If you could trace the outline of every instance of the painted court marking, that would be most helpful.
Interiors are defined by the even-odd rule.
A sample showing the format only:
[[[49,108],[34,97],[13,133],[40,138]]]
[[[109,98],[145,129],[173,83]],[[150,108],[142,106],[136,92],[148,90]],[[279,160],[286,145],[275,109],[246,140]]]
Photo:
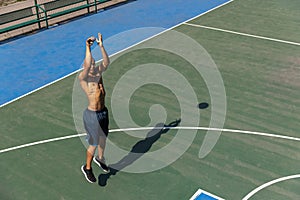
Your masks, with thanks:
[[[185,25],[201,28],[217,31],[229,33],[239,35],[255,38],[260,39],[267,40],[275,42],[283,43],[293,45],[300,46],[300,43],[284,40],[272,38],[261,36],[255,35],[239,32],[223,29],[212,27],[195,24],[189,23],[186,22]]]
[[[260,191],[268,187],[277,183],[292,179],[300,178],[300,174],[294,174],[296,175],[292,175],[284,177],[279,178],[268,182],[258,187],[253,190],[242,199],[243,200],[247,200],[253,196]],[[224,199],[212,194],[201,189],[198,189],[196,193],[189,199],[192,200],[224,200]]]
[[[231,133],[236,133],[254,135],[269,137],[277,138],[282,139],[296,141],[300,141],[300,138],[293,137],[289,136],[273,134],[260,132],[248,131],[243,130],[225,129],[216,128],[200,127],[163,127],[166,129],[175,129],[180,130],[178,129],[189,130],[204,130],[219,131]],[[84,132],[83,134],[79,134],[66,136],[55,138],[39,141],[21,145],[4,149],[0,150],[0,153],[3,153],[23,148],[37,145],[51,142],[63,140],[73,138],[84,136],[86,135]],[[145,130],[162,129],[158,127],[141,127],[139,128],[134,128],[114,129],[110,130],[110,132],[117,132],[132,131]]]
[[[174,26],[167,29],[166,30],[152,36],[128,47],[117,52],[109,56],[111,57],[123,52],[140,44],[158,36],[181,25],[196,18],[204,15],[215,10],[228,4],[234,1],[235,0],[231,0],[227,2],[226,2],[211,9],[198,15],[187,20]],[[0,108],[12,103],[31,94],[36,92],[51,85],[55,83],[71,76],[81,71],[83,69],[78,69],[56,80],[42,86],[25,94],[18,97],[0,105]]]
[[[258,187],[252,191],[241,200],[247,200],[253,196],[255,194],[261,190],[276,183],[291,179],[293,179],[300,178],[300,174],[295,174],[297,175],[292,175],[276,179],[266,183]]]
[[[192,200],[224,200],[224,199],[217,196],[201,189],[198,189],[196,193],[189,199]]]
[[[272,134],[268,133],[249,131],[242,130],[226,129],[213,128],[203,127],[164,127],[164,129],[173,129],[196,130],[215,130],[224,132],[233,133],[245,134],[262,136],[266,137],[270,137],[288,140],[296,141],[300,141],[300,138],[293,137],[289,136]],[[3,153],[23,148],[52,142],[68,139],[80,137],[87,135],[84,132],[83,134],[79,134],[49,139],[30,143],[17,146],[5,149],[0,150],[0,153]],[[258,187],[245,196],[242,200],[247,200],[257,193],[258,192],[269,186],[277,183],[283,181],[291,179],[300,178],[300,174],[295,174],[297,175],[293,175],[285,177],[280,178],[266,183]],[[206,192],[200,189],[199,189],[190,200],[201,200],[205,199],[214,200],[225,200],[221,198]],[[114,129],[110,130],[110,132],[137,131],[140,130],[145,130],[162,129],[159,127],[142,127],[138,128],[134,128]],[[202,196],[201,194],[202,191]]]

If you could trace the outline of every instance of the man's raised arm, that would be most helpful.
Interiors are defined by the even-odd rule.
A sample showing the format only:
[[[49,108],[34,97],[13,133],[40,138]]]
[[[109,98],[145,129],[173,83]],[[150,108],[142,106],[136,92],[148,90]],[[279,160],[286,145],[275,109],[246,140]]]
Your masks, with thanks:
[[[110,63],[110,61],[107,53],[103,45],[103,41],[102,36],[99,32],[98,35],[98,39],[96,39],[97,44],[99,45],[103,60],[102,61],[100,65],[100,71],[105,71]]]
[[[90,69],[92,61],[91,47],[93,43],[95,40],[95,38],[93,37],[89,37],[86,41],[86,50],[85,57],[83,65],[83,71],[79,74],[79,78],[80,80],[84,80],[86,79]]]

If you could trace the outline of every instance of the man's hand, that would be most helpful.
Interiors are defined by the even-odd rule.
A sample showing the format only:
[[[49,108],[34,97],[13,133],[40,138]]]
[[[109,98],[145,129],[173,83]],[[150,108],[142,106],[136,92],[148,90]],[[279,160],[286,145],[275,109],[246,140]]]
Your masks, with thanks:
[[[86,45],[90,47],[90,45],[91,47],[96,39],[94,36],[89,37],[86,41]]]
[[[100,33],[98,33],[98,39],[96,39],[97,44],[101,47],[103,46],[102,34]]]

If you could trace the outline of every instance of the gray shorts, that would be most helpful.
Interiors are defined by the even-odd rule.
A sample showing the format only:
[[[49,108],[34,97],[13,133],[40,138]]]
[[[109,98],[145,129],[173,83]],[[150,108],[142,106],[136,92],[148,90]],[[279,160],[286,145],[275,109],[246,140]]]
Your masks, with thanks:
[[[108,135],[109,130],[108,127],[109,124],[108,111],[106,107],[99,111],[92,111],[88,109],[85,110],[83,114],[83,120],[85,129],[87,133],[87,135],[86,139],[89,145],[95,146],[99,145],[99,140],[101,137],[105,137],[105,139]]]

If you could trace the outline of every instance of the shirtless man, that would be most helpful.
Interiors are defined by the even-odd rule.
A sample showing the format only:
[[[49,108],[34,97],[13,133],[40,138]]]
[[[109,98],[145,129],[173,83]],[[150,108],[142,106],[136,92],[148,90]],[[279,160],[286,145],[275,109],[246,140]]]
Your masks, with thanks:
[[[81,167],[81,171],[82,171],[87,181],[91,183],[96,182],[96,179],[93,173],[91,165],[92,160],[105,172],[109,172],[109,169],[105,162],[104,153],[106,142],[106,138],[109,132],[108,127],[109,121],[107,108],[105,106],[105,92],[103,84],[102,74],[107,68],[109,64],[109,58],[103,45],[102,36],[99,32],[98,34],[98,40],[94,37],[89,37],[86,41],[86,52],[85,59],[83,65],[83,71],[79,74],[79,78],[80,84],[88,99],[89,104],[87,108],[83,114],[83,120],[87,135],[86,139],[89,145],[87,149],[86,156],[86,164]],[[103,59],[99,65],[96,65],[95,61],[91,53],[91,46],[93,45],[94,41],[96,41],[101,51]],[[96,148],[98,148],[98,154],[95,158],[94,156]]]

